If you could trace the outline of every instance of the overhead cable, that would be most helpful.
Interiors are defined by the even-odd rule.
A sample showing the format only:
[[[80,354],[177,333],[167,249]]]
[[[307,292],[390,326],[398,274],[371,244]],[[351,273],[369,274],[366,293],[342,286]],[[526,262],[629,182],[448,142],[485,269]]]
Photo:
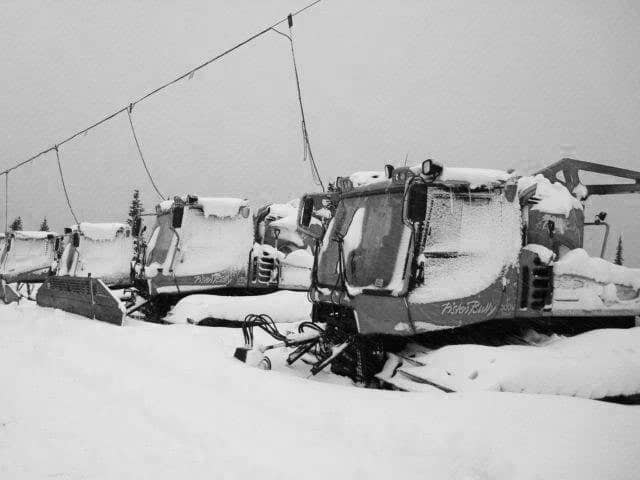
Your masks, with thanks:
[[[149,179],[158,196],[163,200],[166,200],[165,196],[161,193],[154,180],[151,174],[146,162],[136,133],[131,114],[133,107],[132,103],[127,110],[128,118],[132,133],[139,155],[139,157],[143,165]]]
[[[47,148],[23,161],[20,162],[0,172],[0,175],[5,174],[22,166],[53,150],[62,145],[110,120],[120,114],[126,111],[130,108],[185,78],[192,76],[197,71],[202,69],[241,47],[249,43],[283,23],[321,2],[323,0],[315,0],[315,1],[279,20],[241,42],[195,67],[185,73],[180,75],[172,80],[150,91],[128,105],[104,117],[100,120],[89,126],[60,141],[55,145]]]

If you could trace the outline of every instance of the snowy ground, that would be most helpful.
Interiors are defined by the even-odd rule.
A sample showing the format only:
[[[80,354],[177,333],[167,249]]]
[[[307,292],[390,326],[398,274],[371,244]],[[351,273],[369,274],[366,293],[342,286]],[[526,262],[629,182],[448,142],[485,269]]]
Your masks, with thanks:
[[[530,479],[537,478],[577,479],[636,478],[640,467],[640,408],[562,397],[492,393],[443,394],[438,392],[406,393],[356,389],[338,378],[325,374],[315,381],[305,379],[302,371],[276,366],[276,371],[267,372],[247,367],[231,357],[234,346],[241,344],[241,331],[181,325],[159,325],[130,321],[123,328],[24,303],[0,307],[0,479],[65,479],[358,478]]]

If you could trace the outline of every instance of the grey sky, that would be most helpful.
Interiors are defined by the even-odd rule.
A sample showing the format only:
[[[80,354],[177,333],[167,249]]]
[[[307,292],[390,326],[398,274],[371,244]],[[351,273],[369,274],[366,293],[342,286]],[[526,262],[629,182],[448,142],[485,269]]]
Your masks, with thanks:
[[[640,169],[640,6],[634,1],[426,1],[324,1],[295,20],[296,47],[313,149],[325,181],[355,170],[379,169],[385,163],[417,162],[429,156],[449,165],[533,169],[559,159],[561,144],[572,144],[580,158]],[[1,167],[8,167],[88,124],[309,2],[305,0],[153,2],[33,2],[3,1],[0,22],[0,60],[5,67],[0,81]],[[162,191],[171,195],[184,192],[246,196],[256,205],[272,200],[286,200],[313,188],[307,164],[303,164],[298,112],[287,41],[273,33],[261,39],[135,108],[134,115],[143,149]],[[132,188],[140,188],[147,208],[156,200],[139,162],[124,114],[62,149],[62,159],[73,203],[83,221],[124,220]],[[10,176],[10,216],[23,215],[26,228],[35,228],[45,214],[57,230],[71,222],[60,186],[54,157],[49,154]]]

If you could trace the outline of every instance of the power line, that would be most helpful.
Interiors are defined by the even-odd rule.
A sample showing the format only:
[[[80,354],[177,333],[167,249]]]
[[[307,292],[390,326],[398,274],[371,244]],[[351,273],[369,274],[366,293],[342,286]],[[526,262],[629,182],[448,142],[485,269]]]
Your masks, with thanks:
[[[323,0],[315,0],[315,1],[279,20],[241,42],[195,67],[187,72],[160,86],[150,91],[128,105],[104,117],[100,120],[89,126],[73,134],[54,145],[0,172],[0,175],[6,174],[8,179],[8,173],[36,159],[41,156],[54,150],[68,142],[110,120],[120,114],[128,110],[137,104],[158,93],[161,91],[211,64],[232,52],[258,38],[291,18],[304,12],[322,1]]]
[[[133,109],[133,103],[127,110],[128,118],[134,140],[142,163],[149,179],[158,196],[163,200],[165,200],[165,198],[157,186],[151,174],[143,155],[139,141],[136,133],[131,114]]]
[[[289,35],[286,34],[272,27],[271,30],[276,33],[284,37],[289,41],[292,59],[294,73],[297,91],[297,95],[301,116],[301,124],[303,144],[303,161],[310,160],[311,175],[315,183],[321,187],[324,192],[325,189],[316,164],[311,148],[303,104],[299,76],[295,54],[293,35],[293,21],[291,15],[287,19],[289,30]]]
[[[57,144],[54,148],[57,160],[58,169],[59,171],[62,184],[67,204],[71,214],[75,221],[79,230],[80,228],[80,223],[72,207],[66,186],[62,169],[60,157],[59,152],[59,147]]]

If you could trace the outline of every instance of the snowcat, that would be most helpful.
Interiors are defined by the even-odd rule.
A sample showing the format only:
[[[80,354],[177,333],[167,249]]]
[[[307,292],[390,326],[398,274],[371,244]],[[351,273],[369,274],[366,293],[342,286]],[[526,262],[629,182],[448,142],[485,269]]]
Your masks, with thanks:
[[[295,348],[286,361],[290,364],[304,357],[314,375],[331,364],[331,370],[366,386],[382,386],[410,390],[436,387],[447,392],[473,388],[480,383],[487,389],[578,395],[593,398],[608,398],[640,394],[640,360],[627,335],[621,342],[625,348],[610,345],[617,370],[601,377],[597,388],[590,389],[587,380],[574,388],[563,385],[529,385],[496,377],[500,357],[509,354],[511,367],[525,357],[519,349],[514,362],[512,348],[545,349],[547,358],[565,353],[563,360],[547,365],[549,377],[579,363],[575,358],[592,358],[584,350],[576,357],[575,345],[563,346],[557,335],[573,335],[596,329],[633,327],[640,312],[640,269],[631,269],[589,256],[583,248],[585,226],[607,226],[602,213],[594,222],[584,222],[584,201],[591,195],[640,192],[640,172],[565,158],[528,178],[497,170],[444,168],[429,159],[417,167],[386,168],[384,174],[355,186],[352,177],[338,178],[334,217],[325,229],[312,221],[314,198],[302,199],[298,227],[317,239],[310,297],[313,303],[313,323],[300,325],[300,333],[282,335],[269,318],[248,318],[244,326],[246,345],[236,350],[235,358],[268,368],[271,362],[265,352],[278,347]],[[585,185],[579,178],[582,171],[624,178],[632,183]],[[279,341],[274,346],[253,346],[253,327],[261,327]],[[624,387],[615,386],[615,373],[628,376]],[[493,383],[477,380],[488,376]],[[537,368],[543,364],[536,356]]]
[[[146,248],[145,260],[140,277],[145,283],[150,305],[146,305],[148,317],[163,318],[170,307],[187,294],[196,293],[231,294],[235,295],[265,293],[280,289],[308,290],[313,256],[304,249],[304,242],[296,232],[297,208],[286,204],[273,204],[261,209],[255,217],[246,199],[185,195],[159,204],[156,208],[156,223]]]
[[[35,283],[42,283],[57,270],[57,253],[60,243],[60,237],[54,232],[26,231],[11,231],[0,242],[2,246],[0,257],[0,297],[6,304],[20,299],[18,291],[21,284],[26,284],[28,289],[28,296],[31,292],[31,285]],[[16,284],[15,288],[10,284]]]
[[[304,248],[304,241],[297,233],[297,208],[293,205],[271,204],[255,220],[248,202],[243,199],[184,195],[158,204],[153,215],[155,219],[148,242],[142,241],[141,221],[137,220],[131,230],[122,224],[83,224],[68,230],[59,274],[49,279],[38,292],[38,304],[58,308],[89,317],[122,325],[125,316],[139,311],[145,320],[162,322],[170,308],[185,296],[193,294],[241,295],[271,292],[279,288],[306,291],[309,286],[313,255]],[[135,240],[140,246],[137,257],[132,261]],[[120,295],[113,290],[131,286]]]
[[[133,281],[132,268],[134,237],[129,226],[122,223],[95,223],[83,222],[65,229],[56,275],[49,276],[38,290],[36,300],[39,306],[58,308],[93,318],[97,318],[114,323],[121,324],[125,310],[114,290],[130,287]]]

